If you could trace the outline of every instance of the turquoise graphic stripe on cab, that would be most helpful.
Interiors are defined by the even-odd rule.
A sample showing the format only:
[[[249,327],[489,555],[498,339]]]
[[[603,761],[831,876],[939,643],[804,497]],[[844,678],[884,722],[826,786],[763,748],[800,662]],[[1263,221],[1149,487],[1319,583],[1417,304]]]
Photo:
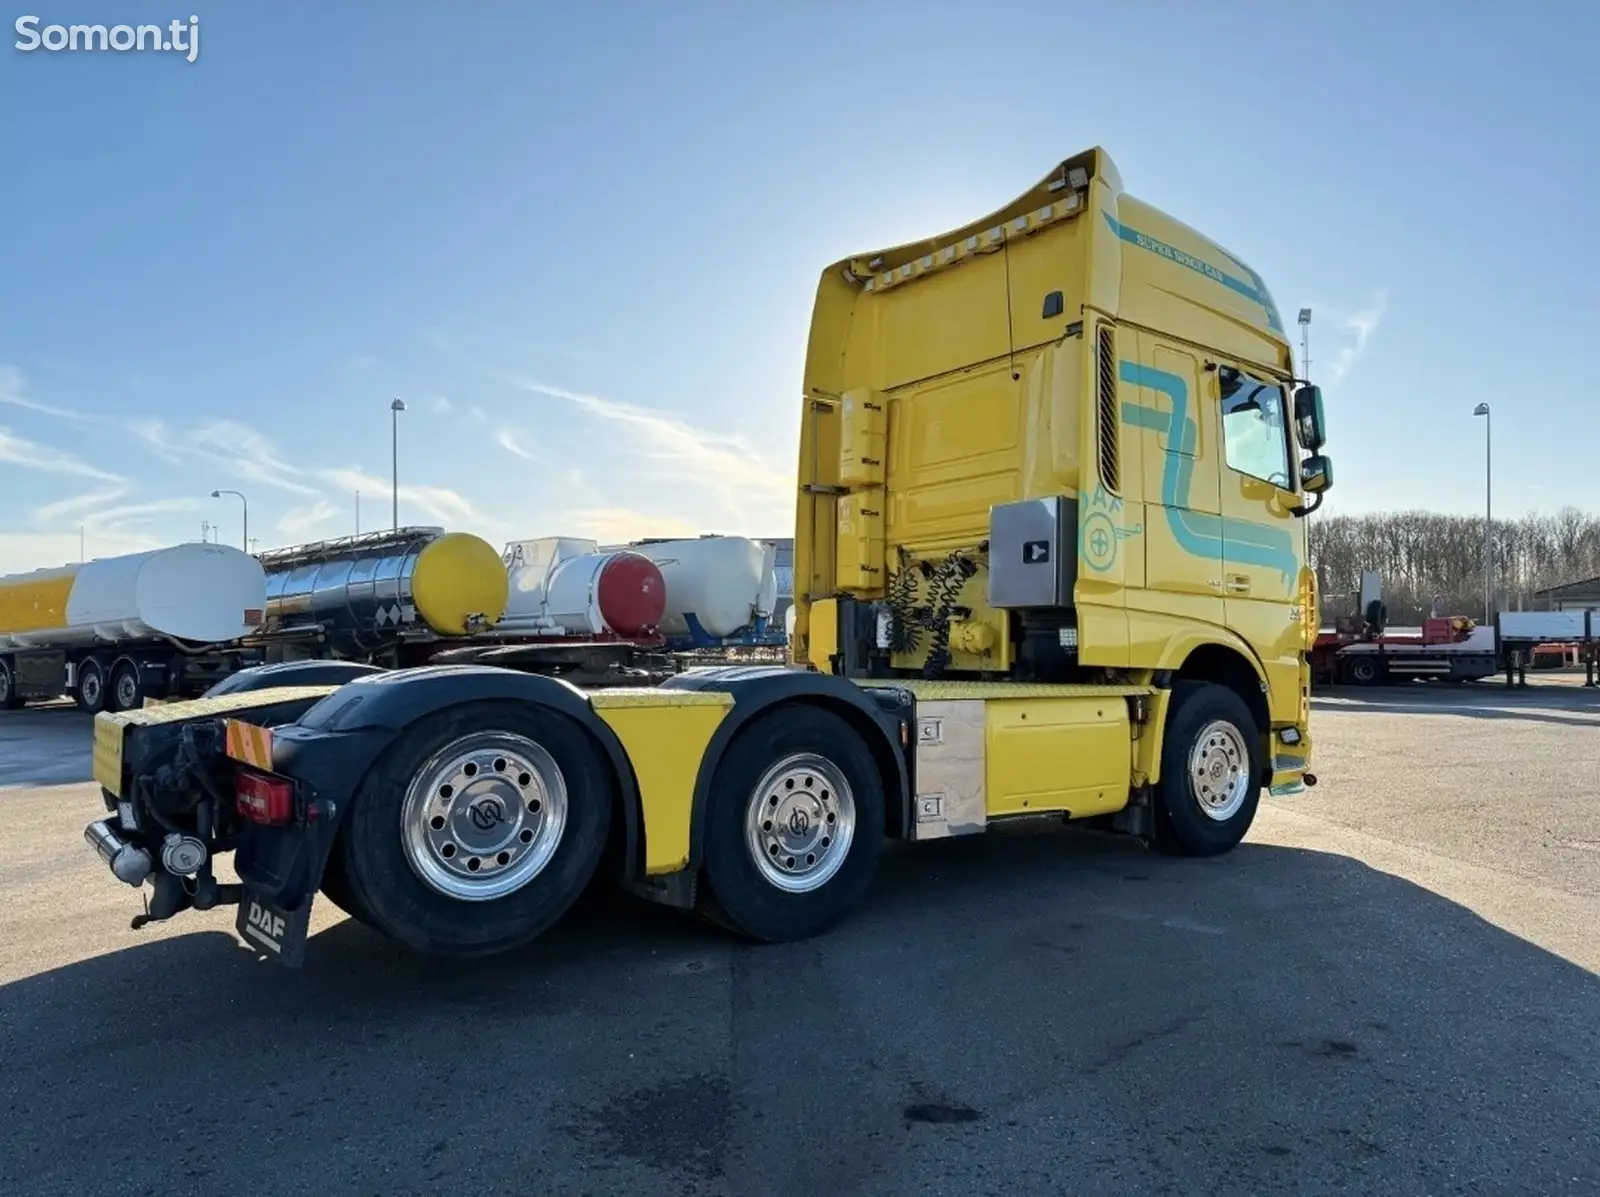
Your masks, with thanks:
[[[1171,411],[1163,411],[1127,400],[1122,405],[1123,418],[1131,425],[1166,433],[1168,441],[1162,478],[1162,502],[1168,525],[1180,548],[1194,556],[1223,560],[1275,569],[1283,576],[1286,591],[1292,589],[1298,570],[1293,538],[1286,531],[1244,520],[1226,519],[1210,513],[1189,510],[1197,427],[1189,412],[1188,385],[1177,375],[1124,359],[1118,363],[1121,382],[1155,391],[1167,397]]]
[[[1281,334],[1284,330],[1275,303],[1258,273],[1219,247],[1215,248],[1251,276],[1249,281],[1236,277],[1173,246],[1120,222],[1106,211],[1104,215],[1109,226],[1121,240],[1156,254],[1205,276],[1263,307],[1270,329]]]

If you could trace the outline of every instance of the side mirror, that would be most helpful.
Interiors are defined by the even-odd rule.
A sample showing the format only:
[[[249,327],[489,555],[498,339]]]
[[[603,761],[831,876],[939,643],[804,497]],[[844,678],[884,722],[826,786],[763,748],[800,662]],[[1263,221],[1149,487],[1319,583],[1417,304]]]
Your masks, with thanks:
[[[1324,455],[1318,454],[1304,459],[1300,465],[1301,491],[1306,494],[1319,495],[1330,489],[1333,483],[1331,459]]]
[[[1309,384],[1297,389],[1294,399],[1294,408],[1298,440],[1302,449],[1308,452],[1315,453],[1323,447],[1326,441],[1322,397],[1319,387]]]

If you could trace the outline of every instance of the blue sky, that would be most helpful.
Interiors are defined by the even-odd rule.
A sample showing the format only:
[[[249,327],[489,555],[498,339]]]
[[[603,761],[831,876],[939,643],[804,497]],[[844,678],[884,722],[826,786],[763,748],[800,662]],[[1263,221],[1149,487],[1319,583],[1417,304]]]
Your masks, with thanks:
[[[1472,406],[1494,405],[1496,513],[1600,505],[1600,475],[1571,465],[1600,440],[1600,414],[1576,372],[1541,365],[1578,357],[1600,327],[1593,63],[1600,48],[1600,10],[1576,5],[1163,3],[1010,7],[896,2],[645,3],[491,3],[13,3],[6,13],[68,23],[200,19],[200,55],[3,53],[0,63],[0,221],[0,572],[76,559],[81,525],[92,556],[196,538],[205,519],[238,544],[240,504],[208,497],[219,486],[245,491],[260,547],[350,532],[389,522],[390,398],[400,395],[400,517],[487,535],[788,534],[798,388],[810,305],[819,269],[845,254],[935,234],[1009,201],[1063,157],[1097,143],[1110,150],[1129,189],[1211,235],[1262,273],[1286,316],[1312,305],[1312,367],[1327,394],[1337,478],[1329,512],[1412,506],[1482,512],[1484,429]]]

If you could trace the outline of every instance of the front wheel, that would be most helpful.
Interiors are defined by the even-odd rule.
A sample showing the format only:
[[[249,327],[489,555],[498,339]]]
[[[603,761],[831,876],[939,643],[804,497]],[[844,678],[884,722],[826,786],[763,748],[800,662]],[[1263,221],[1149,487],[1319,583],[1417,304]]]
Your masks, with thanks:
[[[773,710],[740,733],[718,767],[713,784],[705,848],[705,871],[714,899],[710,915],[750,938],[770,942],[797,940],[819,933],[858,903],[872,881],[885,833],[885,798],[883,781],[867,743],[842,717],[817,708],[796,706]]]
[[[594,873],[605,847],[611,818],[612,786],[609,766],[589,736],[571,719],[554,711],[521,703],[479,702],[430,716],[411,726],[363,780],[340,836],[330,895],[342,907],[381,932],[425,952],[444,956],[486,956],[522,946],[546,930],[574,903]]]
[[[1174,687],[1161,756],[1161,777],[1156,789],[1156,847],[1176,855],[1209,856],[1229,851],[1245,837],[1259,806],[1262,774],[1261,750],[1256,722],[1241,697],[1226,686],[1203,682],[1180,682]]]

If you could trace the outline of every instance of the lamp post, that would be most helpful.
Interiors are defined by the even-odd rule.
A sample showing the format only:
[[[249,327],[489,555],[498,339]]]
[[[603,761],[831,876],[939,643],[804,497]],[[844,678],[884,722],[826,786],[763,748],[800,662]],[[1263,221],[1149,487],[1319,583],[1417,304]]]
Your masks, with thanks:
[[[249,539],[248,532],[248,502],[246,496],[241,491],[226,489],[213,490],[211,497],[218,498],[225,494],[239,497],[243,506],[243,515],[242,546],[248,552]]]
[[[398,529],[398,452],[397,448],[398,428],[398,414],[406,409],[405,402],[397,397],[392,400],[390,407],[392,415],[392,469],[393,473],[392,520],[393,531]]]
[[[1493,603],[1493,553],[1492,530],[1492,447],[1490,405],[1481,401],[1475,408],[1473,414],[1485,418],[1485,524],[1484,528],[1485,614],[1486,624],[1491,624],[1494,618]]]
[[[1302,369],[1304,378],[1309,382],[1310,378],[1309,335],[1309,327],[1312,317],[1312,309],[1307,307],[1299,310],[1298,319],[1302,335]]]

